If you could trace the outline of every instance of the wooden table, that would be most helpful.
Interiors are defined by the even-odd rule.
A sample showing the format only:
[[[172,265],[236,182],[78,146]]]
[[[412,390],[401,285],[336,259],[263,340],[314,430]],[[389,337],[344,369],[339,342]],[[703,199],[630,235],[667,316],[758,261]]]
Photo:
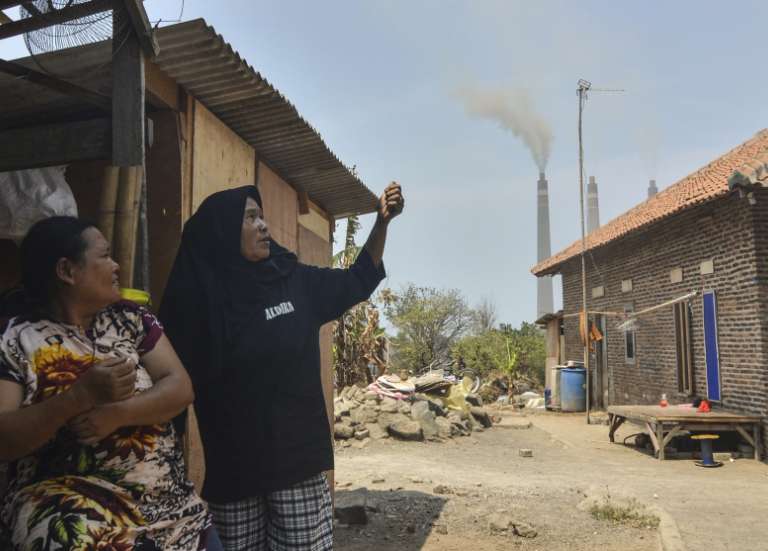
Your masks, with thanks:
[[[709,432],[726,431],[737,431],[754,449],[754,460],[761,460],[761,417],[741,414],[720,410],[713,410],[708,413],[698,413],[695,408],[684,408],[677,406],[662,407],[657,405],[623,405],[621,406],[609,406],[607,410],[609,418],[609,439],[613,443],[617,429],[626,421],[644,426],[648,432],[659,460],[665,460],[664,448],[674,437],[685,431]]]

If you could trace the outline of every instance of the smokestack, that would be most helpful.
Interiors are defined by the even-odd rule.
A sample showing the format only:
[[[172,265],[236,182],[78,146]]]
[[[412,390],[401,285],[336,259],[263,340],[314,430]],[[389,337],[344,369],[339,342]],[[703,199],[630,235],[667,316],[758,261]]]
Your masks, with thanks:
[[[594,176],[590,176],[587,191],[587,204],[588,208],[587,213],[587,233],[591,233],[600,226],[599,215],[598,188]]]
[[[657,186],[656,188],[656,183],[655,179],[651,179],[649,183],[648,192],[648,198],[653,197],[658,191]]]
[[[549,212],[548,185],[544,172],[539,172],[538,188],[537,204],[538,202],[537,237],[537,258],[538,262],[545,260],[551,256],[550,226]],[[537,284],[537,319],[545,315],[553,312],[554,308],[552,280],[551,276],[538,277]]]

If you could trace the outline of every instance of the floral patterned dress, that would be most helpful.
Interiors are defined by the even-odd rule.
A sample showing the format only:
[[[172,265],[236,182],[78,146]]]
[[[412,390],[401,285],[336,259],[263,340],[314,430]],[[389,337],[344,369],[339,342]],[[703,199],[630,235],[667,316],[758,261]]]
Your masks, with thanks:
[[[201,535],[211,524],[205,506],[185,476],[182,451],[170,422],[156,425],[123,427],[94,446],[81,444],[65,426],[51,441],[33,453],[10,464],[8,489],[0,509],[0,549],[22,551],[94,551],[196,551],[200,545]],[[23,407],[38,403],[66,390],[95,362],[115,355],[132,358],[137,364],[136,394],[152,388],[152,381],[147,371],[139,364],[139,356],[151,350],[162,334],[162,327],[148,311],[132,303],[120,302],[100,312],[89,331],[44,319],[13,318],[0,337],[0,379],[15,381],[23,386]]]

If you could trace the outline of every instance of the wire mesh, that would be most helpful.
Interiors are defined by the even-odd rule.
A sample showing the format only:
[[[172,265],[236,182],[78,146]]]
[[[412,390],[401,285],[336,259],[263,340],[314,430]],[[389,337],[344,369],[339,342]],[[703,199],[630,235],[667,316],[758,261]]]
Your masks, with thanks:
[[[89,15],[73,20],[55,24],[33,31],[24,34],[24,41],[29,51],[33,56],[49,52],[93,43],[111,39],[112,35],[112,11],[107,11]],[[87,2],[89,0],[33,0],[24,4],[20,7],[21,18],[26,18],[55,13],[57,11]]]

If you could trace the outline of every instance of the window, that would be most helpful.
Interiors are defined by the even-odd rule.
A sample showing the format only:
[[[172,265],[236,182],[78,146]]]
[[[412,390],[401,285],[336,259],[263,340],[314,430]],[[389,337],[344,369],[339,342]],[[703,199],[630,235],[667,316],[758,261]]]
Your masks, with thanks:
[[[691,312],[688,302],[681,302],[673,305],[673,310],[675,327],[676,349],[676,363],[677,371],[678,391],[688,395],[692,395],[694,391],[694,383],[693,352],[691,334]]]
[[[626,363],[635,363],[636,355],[636,333],[634,328],[631,328],[624,331],[625,351],[625,359]],[[624,312],[627,313],[634,311],[634,307],[631,305],[625,305]]]
[[[605,293],[605,289],[604,286],[600,286],[592,288],[592,297],[595,298],[599,298],[604,297]]]

